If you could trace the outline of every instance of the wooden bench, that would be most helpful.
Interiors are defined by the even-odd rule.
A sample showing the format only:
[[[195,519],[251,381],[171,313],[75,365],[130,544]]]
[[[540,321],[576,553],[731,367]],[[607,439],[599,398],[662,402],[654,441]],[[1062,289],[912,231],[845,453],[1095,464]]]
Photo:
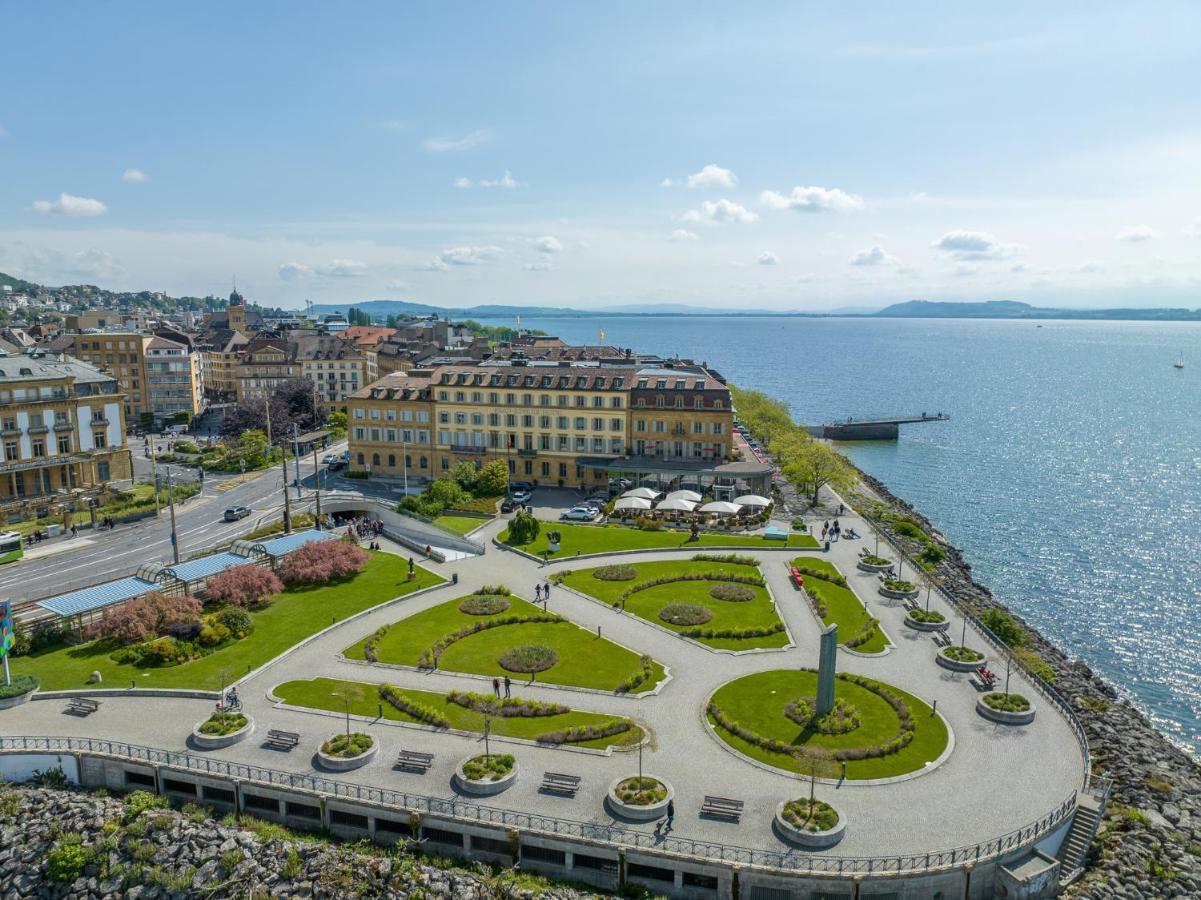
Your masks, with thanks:
[[[799,590],[803,588],[803,575],[796,567],[790,567],[790,579],[794,587]]]
[[[300,737],[298,733],[272,729],[268,731],[266,743],[273,748],[286,751],[289,751],[298,745]]]
[[[936,631],[931,633],[934,641],[939,647],[948,647],[952,645],[952,639],[944,632]]]
[[[736,822],[740,821],[744,806],[743,801],[720,797],[705,795],[700,814],[705,815],[731,819]]]
[[[434,754],[407,750],[403,750],[398,753],[397,765],[402,768],[417,770],[424,772],[430,768],[434,759]]]
[[[82,716],[87,716],[97,711],[100,705],[100,701],[94,699],[82,697],[74,697],[69,701],[68,708],[68,712]]]
[[[545,772],[540,790],[555,793],[560,793],[574,797],[579,788],[581,777],[553,772]]]

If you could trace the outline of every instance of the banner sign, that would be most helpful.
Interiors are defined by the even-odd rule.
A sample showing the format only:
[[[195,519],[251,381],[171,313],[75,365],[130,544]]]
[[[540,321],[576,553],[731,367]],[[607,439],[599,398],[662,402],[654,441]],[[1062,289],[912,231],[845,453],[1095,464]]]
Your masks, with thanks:
[[[15,640],[14,627],[10,601],[0,601],[0,657],[6,657]]]

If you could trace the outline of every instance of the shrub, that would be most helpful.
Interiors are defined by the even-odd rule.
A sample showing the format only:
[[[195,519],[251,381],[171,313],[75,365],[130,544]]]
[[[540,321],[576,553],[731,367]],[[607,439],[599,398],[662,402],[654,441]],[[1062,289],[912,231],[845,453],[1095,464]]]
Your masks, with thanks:
[[[93,860],[93,850],[82,846],[81,839],[77,834],[67,834],[61,839],[47,855],[46,879],[58,883],[71,883],[80,877],[85,869]]]
[[[493,754],[474,757],[463,764],[463,773],[466,778],[473,781],[492,781],[503,777],[511,772],[515,765],[515,758],[509,754]]]
[[[233,567],[209,579],[206,585],[206,592],[209,599],[241,607],[259,608],[266,606],[272,596],[281,592],[284,586],[279,577],[269,569],[254,564],[246,564]]]
[[[762,577],[714,571],[706,573],[691,573],[673,576],[665,576],[638,583],[625,590],[614,605],[618,605],[632,595],[636,593],[666,584],[683,582],[706,581],[724,582],[762,587],[765,583]]]
[[[717,553],[697,553],[690,558],[694,561],[702,561],[747,566],[754,567],[758,565],[758,560],[750,556],[732,553],[723,554]]]
[[[1056,681],[1056,673],[1052,666],[1035,652],[1027,649],[1014,649],[1014,655],[1028,671],[1051,685]]]
[[[968,663],[980,662],[985,658],[984,654],[971,648],[957,646],[945,647],[941,652],[943,655],[949,659],[960,662]]]
[[[1021,625],[1017,623],[1007,611],[994,607],[985,611],[981,618],[983,622],[996,637],[1008,646],[1015,647],[1024,647],[1028,642],[1028,637]]]
[[[906,613],[907,618],[915,622],[925,624],[938,624],[946,621],[945,617],[942,613],[935,610],[914,609]]]
[[[146,643],[142,646],[140,664],[147,666],[158,666],[176,663],[181,653],[181,644],[171,637],[163,637]]]
[[[1007,694],[996,692],[987,694],[983,698],[984,703],[991,708],[1000,711],[1018,713],[1030,710],[1030,701],[1020,694],[1012,693]]]
[[[226,628],[231,636],[241,639],[254,632],[254,620],[244,609],[234,606],[220,610],[210,618]]]
[[[514,697],[499,699],[491,695],[457,691],[453,690],[447,696],[448,701],[477,712],[486,712],[492,715],[521,718],[554,716],[571,712],[568,706],[555,703],[546,703]]]
[[[100,619],[90,624],[85,633],[90,639],[107,638],[124,645],[140,642],[153,635],[165,634],[172,625],[199,620],[201,613],[200,601],[188,596],[169,596],[153,591],[125,602],[105,609]]]
[[[540,614],[527,616],[512,615],[482,620],[444,636],[422,652],[418,661],[418,668],[436,668],[441,655],[450,645],[459,640],[484,630],[514,624],[520,624],[529,622],[546,623],[562,623],[566,620],[556,614]]]
[[[832,583],[841,587],[846,587],[847,583],[846,578],[840,574],[833,572],[804,565],[799,563],[796,568],[804,577],[814,578]]]
[[[211,621],[204,625],[199,636],[198,642],[202,646],[208,648],[216,647],[226,642],[230,639],[230,631],[226,626],[219,622]]]
[[[654,660],[648,655],[642,655],[640,659],[639,668],[636,672],[624,681],[615,689],[615,693],[628,693],[639,687],[654,676]]]
[[[888,590],[900,593],[910,593],[916,590],[916,586],[910,581],[898,579],[885,579],[882,583],[883,587]]]
[[[870,641],[876,634],[878,627],[880,621],[876,618],[872,617],[865,622],[859,633],[843,643],[849,649],[854,649]]]
[[[188,622],[173,624],[168,630],[167,635],[179,641],[188,642],[194,642],[200,637],[204,629],[204,623],[200,622]]]
[[[597,568],[592,572],[592,576],[598,580],[615,582],[622,581],[632,581],[637,575],[637,568],[627,565],[610,565]]]
[[[683,603],[665,605],[657,614],[660,619],[672,625],[681,626],[688,626],[704,624],[712,619],[713,613],[709,608],[700,605]]]
[[[873,555],[868,555],[861,558],[861,562],[870,566],[889,566],[893,564],[892,561],[885,558]]]
[[[664,525],[659,519],[644,515],[639,515],[634,522],[634,526],[640,530],[649,531],[658,531],[663,530]]]
[[[11,677],[11,684],[0,683],[0,700],[15,697],[37,689],[41,682],[36,676],[28,674],[18,674]]]
[[[169,805],[167,799],[144,790],[136,790],[127,795],[124,799],[125,811],[123,815],[123,820],[127,824],[135,820],[143,813],[151,810],[166,809]]]
[[[810,801],[808,797],[786,803],[782,812],[782,816],[789,825],[800,830],[810,832],[820,832],[827,831],[837,826],[839,818],[837,811],[824,802],[816,800]]]
[[[497,459],[486,464],[479,470],[474,487],[474,493],[481,497],[495,497],[503,495],[507,492],[509,480],[508,468],[504,461]]]
[[[926,538],[925,534],[916,523],[908,519],[899,519],[892,524],[892,529],[896,534],[908,537],[921,539]]]
[[[833,708],[826,714],[817,717],[815,698],[801,697],[788,703],[785,708],[785,716],[803,728],[827,735],[840,735],[850,733],[859,727],[861,723],[860,714],[856,707],[840,697],[836,697]]]
[[[666,787],[656,779],[647,776],[639,777],[635,776],[619,782],[615,789],[616,796],[623,804],[635,806],[648,806],[663,801],[667,796]]]
[[[509,542],[514,545],[524,545],[533,542],[538,536],[540,529],[540,521],[530,513],[522,510],[516,513],[510,521],[508,530]]]
[[[679,632],[683,636],[692,638],[709,639],[746,639],[760,637],[764,637],[783,632],[787,629],[782,622],[777,622],[772,625],[739,629],[706,629],[694,628]]]
[[[248,723],[247,717],[239,713],[225,712],[215,712],[200,726],[199,731],[206,735],[229,735],[245,727]]]
[[[448,718],[440,712],[425,704],[411,700],[402,695],[399,688],[386,684],[379,687],[379,696],[398,710],[412,717],[418,721],[437,727],[449,727],[450,723]]]
[[[627,732],[634,727],[633,723],[623,718],[598,725],[574,726],[564,730],[546,733],[536,736],[535,741],[554,744],[573,743],[580,743],[609,737]]]
[[[306,544],[289,555],[280,566],[279,575],[286,584],[313,585],[324,584],[356,574],[365,566],[370,557],[368,553],[350,542],[337,540],[327,540]]]
[[[506,597],[496,594],[481,593],[466,597],[459,605],[458,609],[465,614],[481,616],[498,614],[510,608],[511,604]]]
[[[928,567],[932,567],[943,561],[945,557],[945,551],[938,545],[934,543],[928,543],[918,558]]]
[[[374,740],[371,736],[363,733],[351,733],[350,735],[340,734],[325,742],[322,746],[322,752],[329,756],[340,758],[353,758],[368,752],[373,746]]]
[[[502,583],[496,584],[487,584],[480,587],[475,593],[478,594],[492,595],[509,596],[511,592],[507,586]]]
[[[740,584],[725,583],[716,585],[709,590],[709,595],[718,600],[729,602],[747,602],[755,599],[756,593],[750,588]]]
[[[541,645],[527,645],[513,648],[502,654],[499,660],[501,667],[509,671],[524,673],[534,673],[547,670],[557,664],[559,660],[557,652],[551,648]]]

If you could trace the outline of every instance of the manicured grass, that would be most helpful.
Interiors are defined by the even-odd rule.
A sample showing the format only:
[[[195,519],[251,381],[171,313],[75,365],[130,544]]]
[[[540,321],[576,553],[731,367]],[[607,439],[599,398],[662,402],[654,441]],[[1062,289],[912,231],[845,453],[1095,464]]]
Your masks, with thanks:
[[[641,668],[639,655],[570,622],[556,623],[533,623],[504,625],[479,632],[452,643],[442,654],[438,668],[449,671],[502,677],[507,674],[516,681],[529,680],[527,676],[507,672],[499,664],[500,657],[510,648],[527,645],[543,645],[555,651],[560,659],[554,666],[535,675],[538,681],[612,691]],[[509,596],[510,609],[488,616],[469,615],[458,610],[462,597],[451,600],[393,624],[378,641],[375,650],[377,662],[417,666],[423,651],[444,636],[480,622],[495,618],[542,615],[542,608],[516,596]],[[369,635],[343,652],[348,658],[365,659],[364,646],[373,636]],[[635,688],[635,693],[652,689],[664,676],[662,666],[655,662],[653,678]]]
[[[837,622],[839,640],[842,644],[858,635],[870,617],[864,606],[849,587],[845,588],[812,576],[807,575],[804,579],[805,591],[825,604],[827,613],[823,621],[828,625]],[[857,653],[880,653],[888,646],[889,641],[881,625],[877,624],[875,634],[866,642],[854,648]],[[800,557],[792,561],[793,566],[803,566],[837,575],[842,575],[835,565],[824,559],[813,557]]]
[[[323,678],[317,678],[307,681],[294,681],[279,685],[272,692],[291,705],[344,712],[344,700],[333,695],[335,689],[348,685],[360,685],[362,697],[351,701],[350,710],[351,714],[376,717],[382,705],[383,719],[413,723],[419,721],[380,698],[377,684],[350,682]],[[573,726],[598,726],[613,722],[617,717],[572,710],[565,714],[537,717],[491,716],[491,734],[535,740],[541,734],[563,730]],[[397,688],[397,692],[406,699],[430,707],[447,717],[451,728],[483,734],[485,715],[446,700],[446,694]],[[636,745],[642,737],[642,730],[636,725],[628,731],[609,737],[562,746],[599,748]],[[514,697],[520,694],[520,685],[514,683]]]
[[[689,542],[689,531],[647,531],[622,525],[583,525],[543,521],[536,540],[524,545],[511,545],[539,557],[548,547],[546,536],[548,531],[560,531],[562,538],[559,552],[548,554],[549,558],[559,558],[578,554],[602,553],[630,550],[666,548],[688,549],[712,547],[793,548],[816,548],[820,545],[812,536],[805,534],[789,534],[787,541],[767,540],[758,535],[701,533],[697,541]],[[509,543],[509,534],[507,528],[500,536],[501,543]]]
[[[765,588],[746,585],[755,593],[755,599],[744,602],[732,602],[715,599],[708,593],[712,587],[726,582],[716,581],[683,581],[659,585],[631,594],[626,601],[625,610],[678,633],[694,627],[717,630],[771,627],[781,621]],[[594,568],[570,572],[562,582],[576,590],[611,604],[618,602],[623,592],[640,583],[667,577],[707,573],[721,573],[748,576],[760,574],[757,567],[688,560],[670,560],[635,564],[636,578],[628,581],[607,581],[593,577]],[[771,635],[747,638],[693,638],[715,648],[733,650],[782,647],[788,644],[787,632],[782,631]],[[684,603],[702,606],[712,611],[714,618],[699,626],[676,626],[662,620],[658,614],[663,607],[673,603]]]
[[[93,669],[102,673],[102,687],[127,687],[132,680],[140,687],[190,688],[215,691],[224,683],[238,678],[331,623],[392,599],[444,581],[438,576],[418,566],[413,581],[407,581],[408,561],[392,554],[374,553],[364,570],[350,580],[330,585],[284,591],[264,610],[250,613],[256,627],[253,635],[226,646],[205,657],[173,667],[140,669],[129,664],[117,664],[109,658],[109,650],[92,643],[76,647],[61,647],[29,656],[15,657],[10,661],[14,672],[27,672],[42,677],[42,691],[83,688]]]
[[[784,708],[789,701],[803,695],[815,696],[817,687],[817,672],[802,670],[776,670],[749,675],[726,684],[714,694],[713,701],[737,722],[763,736],[792,744],[814,745],[833,750],[871,745],[886,742],[900,734],[900,722],[895,710],[882,698],[860,686],[838,679],[835,683],[835,695],[854,705],[860,713],[861,726],[846,735],[828,735],[802,731],[801,727],[785,715]],[[871,779],[895,776],[920,769],[940,756],[949,742],[946,727],[926,703],[894,686],[877,682],[908,703],[915,728],[913,740],[897,753],[871,759],[848,760],[846,770],[848,779]],[[763,749],[717,727],[717,734],[734,748],[752,758],[789,771],[802,771],[802,766],[795,758]]]
[[[452,515],[441,515],[434,520],[434,524],[444,529],[460,535],[464,535],[488,523],[489,519],[477,517]]]

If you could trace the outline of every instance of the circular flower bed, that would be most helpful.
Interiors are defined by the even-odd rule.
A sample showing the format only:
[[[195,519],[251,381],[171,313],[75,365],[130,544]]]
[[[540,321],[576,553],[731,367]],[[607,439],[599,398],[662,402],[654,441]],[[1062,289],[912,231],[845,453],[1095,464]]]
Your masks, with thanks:
[[[637,577],[637,570],[633,566],[625,565],[610,565],[597,568],[592,573],[594,578],[605,581],[630,581]]]
[[[940,666],[954,671],[967,672],[974,671],[985,661],[985,654],[971,648],[955,646],[941,648],[936,655],[936,661]]]
[[[690,626],[703,624],[713,619],[713,612],[706,607],[700,605],[683,603],[675,603],[664,606],[658,613],[659,618],[672,625],[681,626]]]
[[[858,728],[861,723],[859,711],[854,705],[839,697],[835,698],[833,707],[827,714],[816,716],[816,702],[814,697],[801,697],[788,703],[785,708],[785,715],[803,728],[808,728],[821,734],[832,735],[848,734]]]
[[[824,849],[837,844],[845,834],[846,826],[844,817],[833,806],[818,800],[810,801],[808,797],[784,802],[777,807],[775,820],[781,834],[790,842],[809,849]]]
[[[456,769],[455,780],[460,790],[466,793],[488,796],[498,794],[510,787],[516,780],[519,768],[513,755],[507,754],[489,754],[469,757],[461,761]]]
[[[730,602],[748,602],[755,598],[755,591],[750,587],[742,584],[732,583],[721,583],[710,588],[709,593],[714,599]]]
[[[912,599],[918,597],[919,589],[911,582],[898,579],[885,579],[878,588],[878,594],[890,599]]]
[[[928,611],[920,609],[907,611],[904,621],[906,626],[920,631],[939,631],[944,630],[948,627],[949,623],[943,614],[934,610]]]
[[[35,676],[27,674],[18,674],[11,677],[11,684],[0,683],[0,709],[10,708],[27,702],[40,685],[40,680]]]
[[[674,797],[674,789],[665,781],[657,776],[643,775],[616,779],[610,786],[607,795],[607,799],[612,808],[623,817],[638,821],[652,821],[665,815],[667,805]]]
[[[499,659],[499,664],[508,671],[524,673],[534,673],[548,670],[559,662],[557,651],[542,645],[527,645],[513,648],[505,652]]]
[[[467,597],[459,604],[458,609],[465,614],[482,616],[498,614],[510,608],[510,601],[505,597],[500,595],[478,594]]]
[[[994,692],[985,695],[977,700],[977,712],[987,719],[1002,724],[1010,725],[1027,724],[1034,719],[1035,709],[1028,699],[1021,694]]]
[[[214,712],[210,718],[194,727],[192,735],[192,742],[198,749],[221,749],[235,744],[249,736],[254,730],[253,721],[241,713],[227,712]]]
[[[873,555],[868,555],[861,558],[860,562],[866,565],[881,567],[890,567],[893,563],[886,558]]]
[[[323,767],[333,771],[348,771],[362,766],[369,762],[378,753],[378,744],[372,736],[362,733],[341,733],[324,742],[318,750],[318,760]]]

